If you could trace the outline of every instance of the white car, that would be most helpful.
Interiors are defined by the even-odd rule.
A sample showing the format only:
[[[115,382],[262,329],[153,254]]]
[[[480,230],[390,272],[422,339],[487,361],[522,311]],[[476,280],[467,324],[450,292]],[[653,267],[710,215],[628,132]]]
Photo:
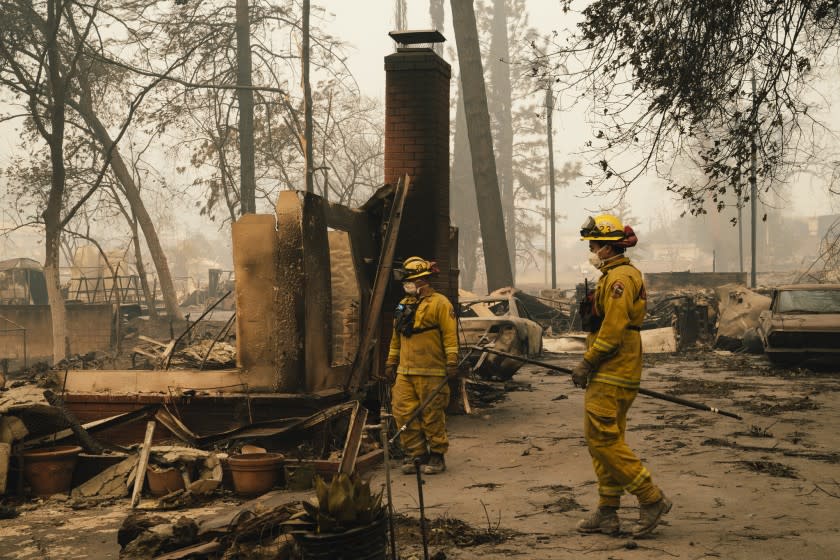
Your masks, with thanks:
[[[543,327],[530,317],[526,309],[512,291],[490,296],[471,298],[463,298],[459,300],[459,327],[462,333],[461,344],[466,347],[464,351],[470,351],[470,347],[477,345],[486,345],[492,349],[519,356],[535,358],[541,355],[543,346],[542,341]],[[518,360],[473,350],[467,362],[483,377],[504,380],[510,379],[524,363]]]

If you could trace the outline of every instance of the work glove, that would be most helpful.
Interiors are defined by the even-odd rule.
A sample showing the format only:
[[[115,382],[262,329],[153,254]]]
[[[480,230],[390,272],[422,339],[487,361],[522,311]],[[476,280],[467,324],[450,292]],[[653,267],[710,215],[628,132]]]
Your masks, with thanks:
[[[460,367],[456,364],[447,364],[446,369],[446,373],[447,377],[451,380],[456,380],[462,376],[462,372]]]
[[[394,363],[386,363],[384,369],[383,376],[384,380],[391,384],[395,383],[397,375],[397,370],[398,364]]]
[[[591,365],[586,360],[582,360],[579,364],[574,367],[571,374],[572,380],[575,386],[585,389],[588,385],[593,369]]]

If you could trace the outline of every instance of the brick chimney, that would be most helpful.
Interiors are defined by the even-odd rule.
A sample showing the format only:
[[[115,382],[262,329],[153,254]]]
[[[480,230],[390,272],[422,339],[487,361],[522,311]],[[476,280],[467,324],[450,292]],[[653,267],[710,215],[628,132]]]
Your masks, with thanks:
[[[451,262],[449,200],[449,101],[451,66],[429,48],[400,48],[397,52],[385,57],[386,84],[385,181],[394,184],[407,173],[412,178],[400,229],[395,258],[402,259],[415,255],[437,261],[441,274],[433,282],[435,289],[446,295],[454,302],[457,298],[457,282],[450,281],[458,260]]]

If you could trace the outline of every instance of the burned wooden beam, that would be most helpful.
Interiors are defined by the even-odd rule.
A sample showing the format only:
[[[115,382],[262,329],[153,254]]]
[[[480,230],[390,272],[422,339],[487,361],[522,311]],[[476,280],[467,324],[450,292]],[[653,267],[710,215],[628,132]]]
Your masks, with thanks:
[[[353,473],[366,423],[368,411],[357,402],[356,402],[352,412],[341,460],[339,467],[338,472],[349,475]]]
[[[46,400],[61,413],[69,424],[71,429],[78,439],[82,447],[89,453],[98,455],[103,453],[105,448],[97,441],[84,429],[76,418],[74,414],[67,409],[62,398],[57,395],[50,390],[45,390],[43,394]]]
[[[141,490],[144,482],[151,449],[152,440],[156,424],[156,421],[149,421],[147,424],[146,432],[140,453],[139,460],[135,476],[134,486],[131,499],[130,505],[132,509],[136,507],[139,502]]]
[[[130,424],[137,421],[148,418],[159,408],[159,405],[153,404],[142,407],[137,410],[116,415],[86,423],[81,425],[81,428],[91,434],[97,433],[110,428],[114,428]],[[52,443],[62,441],[74,435],[74,431],[69,428],[54,433],[24,440],[23,447],[33,447],[48,441]]]

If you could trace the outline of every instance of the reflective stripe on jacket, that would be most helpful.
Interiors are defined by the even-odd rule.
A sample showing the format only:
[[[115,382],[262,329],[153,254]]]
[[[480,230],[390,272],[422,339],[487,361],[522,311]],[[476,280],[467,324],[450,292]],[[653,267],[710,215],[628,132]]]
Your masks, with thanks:
[[[453,307],[449,300],[442,294],[433,291],[424,297],[407,296],[401,300],[400,304],[417,305],[413,324],[415,330],[421,330],[409,336],[400,335],[394,328],[388,354],[387,363],[399,363],[397,373],[409,375],[445,375],[447,364],[452,365],[457,364],[458,354],[457,324]]]
[[[601,268],[602,275],[597,284],[595,295],[595,312],[604,318],[599,331],[587,337],[587,349],[584,358],[596,371],[592,380],[630,389],[639,389],[642,366],[642,355],[641,338],[639,330],[644,319],[646,308],[646,294],[641,272],[632,265],[627,257],[621,257]]]

